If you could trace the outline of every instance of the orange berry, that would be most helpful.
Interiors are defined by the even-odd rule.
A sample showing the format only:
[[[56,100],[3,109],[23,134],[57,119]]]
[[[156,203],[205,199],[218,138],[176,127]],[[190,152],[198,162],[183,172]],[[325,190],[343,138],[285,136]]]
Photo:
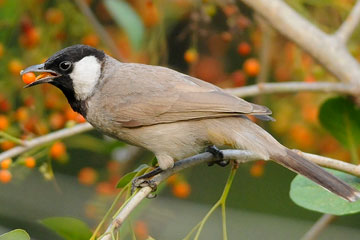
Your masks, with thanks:
[[[250,54],[251,50],[251,47],[249,43],[245,42],[240,42],[242,43],[239,43],[237,47],[237,51],[240,55],[244,56],[248,56],[246,55]]]
[[[26,121],[29,117],[28,109],[25,107],[21,107],[17,109],[15,113],[15,119],[20,122],[22,122]]]
[[[23,76],[22,74],[22,79],[25,84],[29,84],[35,81],[36,79],[36,75],[34,73],[30,72],[27,73],[26,72]]]
[[[9,126],[9,122],[8,118],[4,115],[0,115],[0,129],[1,131],[6,130]]]
[[[224,8],[223,6],[223,10],[226,16],[228,16],[228,17],[235,14],[235,12],[236,14],[238,10],[236,5],[234,4],[227,4]]]
[[[244,29],[248,27],[251,23],[251,22],[248,18],[243,15],[240,15],[237,19],[236,21],[237,25],[240,29]]]
[[[26,157],[24,161],[26,167],[30,168],[34,168],[36,165],[36,161],[34,157]]]
[[[1,149],[5,151],[10,149],[14,147],[15,145],[15,143],[11,141],[3,141],[1,144]]]
[[[6,97],[0,95],[0,111],[5,112],[9,111],[11,107],[11,105],[7,98],[4,98]]]
[[[33,27],[31,27],[24,32],[26,33],[24,33],[20,36],[19,41],[22,46],[26,48],[32,48],[36,46],[39,43],[40,39],[40,35],[38,31],[38,30]]]
[[[63,114],[57,112],[52,114],[51,114],[49,118],[49,120],[51,128],[55,129],[59,129],[64,127],[65,123],[65,118]]]
[[[291,129],[290,134],[295,143],[299,145],[302,148],[309,148],[313,146],[315,142],[314,136],[312,132],[305,126],[301,124],[294,124]]]
[[[48,23],[55,24],[60,24],[63,20],[64,19],[63,12],[61,10],[54,8],[50,8],[46,11],[45,16],[45,18]]]
[[[50,154],[52,158],[58,159],[64,156],[66,152],[66,147],[64,143],[60,142],[55,142],[52,146],[50,150]]]
[[[2,43],[0,43],[0,58],[3,56],[4,52],[4,47]]]
[[[93,168],[89,167],[85,167],[80,170],[78,174],[78,181],[82,184],[86,185],[90,185],[94,184],[97,179],[97,173]]]
[[[247,80],[245,75],[243,71],[239,70],[236,71],[231,74],[231,77],[233,81],[235,86],[238,87],[244,86],[246,84],[246,80]]]
[[[144,8],[141,12],[141,15],[145,26],[149,28],[154,26],[155,25],[159,22],[159,15],[158,8],[154,5],[152,0],[147,0]]]
[[[219,81],[222,77],[224,75],[224,71],[222,62],[217,59],[213,57],[203,57],[205,58],[200,58],[194,66],[193,69],[193,75],[203,80],[208,82],[215,83]]]
[[[192,48],[190,49],[189,49],[184,53],[184,57],[185,61],[189,63],[193,63],[197,61],[198,57],[198,53],[196,49]]]
[[[86,45],[88,45],[94,47],[98,46],[99,42],[99,37],[98,39],[97,35],[93,34],[89,34],[87,35],[82,39],[82,43]]]
[[[10,171],[6,170],[0,170],[0,182],[5,183],[6,183],[10,182],[12,178],[12,173],[11,175]]]
[[[304,80],[305,82],[309,83],[316,82],[316,78],[312,75],[307,75]]]
[[[171,176],[167,179],[166,183],[167,181],[167,184],[172,185],[174,185],[178,180],[178,174],[175,174]]]
[[[23,67],[22,63],[18,60],[13,59],[13,60],[10,61],[8,65],[8,70],[9,68],[10,73],[16,76],[17,76],[21,73],[20,72],[23,68]]]
[[[76,119],[74,120],[78,123],[82,123],[86,122],[86,120],[82,115],[78,113]]]
[[[114,194],[116,189],[114,187],[111,183],[107,182],[101,182],[97,184],[96,188],[96,192],[103,195],[112,195]]]
[[[244,63],[243,67],[245,72],[250,76],[255,76],[259,74],[260,70],[260,65],[257,59],[252,58],[248,58]]]
[[[8,169],[12,163],[12,159],[10,158],[6,159],[4,159],[4,160],[0,162],[0,165],[2,169]]]
[[[227,42],[231,42],[232,38],[233,38],[231,33],[229,32],[222,32],[221,35],[221,39],[222,37],[223,41]]]
[[[67,120],[77,121],[76,120],[78,116],[78,112],[77,114],[76,112],[71,109],[73,108],[68,107],[65,111],[65,116]]]
[[[253,177],[257,177],[257,178],[262,176],[264,173],[264,164],[254,163],[250,169],[250,173]]]
[[[141,240],[143,240],[147,239],[149,234],[148,227],[146,223],[147,222],[141,221],[137,221],[136,223],[135,221],[134,231],[135,233],[137,238]]]
[[[32,96],[27,96],[24,100],[24,106],[25,104],[28,108],[29,107],[33,106],[35,102],[35,98]]]
[[[318,119],[318,107],[315,105],[309,103],[302,105],[302,115],[303,115],[305,120],[312,123],[316,123]]]
[[[172,193],[175,194],[173,195],[179,198],[186,198],[190,195],[191,191],[191,187],[188,183],[183,181],[184,182],[180,182],[174,185],[172,189]]]

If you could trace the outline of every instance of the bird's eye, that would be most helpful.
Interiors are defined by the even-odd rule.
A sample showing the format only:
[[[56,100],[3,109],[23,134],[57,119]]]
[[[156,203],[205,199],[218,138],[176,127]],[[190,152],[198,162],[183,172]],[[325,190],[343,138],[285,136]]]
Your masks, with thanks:
[[[69,70],[72,64],[70,61],[64,61],[60,63],[59,66],[60,70],[65,71]]]

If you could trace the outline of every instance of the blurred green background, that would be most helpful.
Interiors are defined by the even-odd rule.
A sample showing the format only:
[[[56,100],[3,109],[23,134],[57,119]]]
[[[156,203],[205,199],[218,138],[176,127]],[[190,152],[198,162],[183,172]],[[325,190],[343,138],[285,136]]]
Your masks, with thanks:
[[[84,122],[83,118],[71,110],[61,92],[54,87],[45,85],[39,88],[23,89],[24,84],[19,75],[20,70],[30,65],[41,63],[58,50],[70,45],[82,43],[101,49],[119,60],[167,66],[225,88],[246,86],[262,81],[273,82],[298,81],[312,82],[321,81],[337,81],[311,57],[295,45],[274,31],[263,27],[250,9],[239,2],[228,1],[154,0],[0,0],[0,130],[20,139],[26,140]],[[74,216],[88,223],[93,228],[101,220],[117,192],[116,183],[125,174],[145,162],[150,163],[153,157],[150,153],[126,145],[93,131],[40,147],[13,159],[9,169],[11,176],[0,180],[0,233],[16,228],[23,228],[35,239],[59,239],[56,235],[43,227],[37,220],[53,216]],[[309,211],[295,205],[289,198],[289,185],[295,174],[273,163],[256,162],[241,165],[228,198],[228,230],[230,239],[299,239],[322,214]],[[131,219],[138,239],[145,239],[148,233],[156,239],[178,239],[184,237],[220,196],[230,168],[198,166],[183,172],[170,180],[156,199],[146,201]],[[258,122],[286,146],[350,162],[350,153],[321,127],[318,121],[318,110],[321,103],[332,95],[322,94],[299,93],[295,94],[277,94],[248,99],[271,108],[277,121],[272,123]],[[295,0],[286,2],[306,18],[326,32],[334,32],[354,5],[354,0]],[[320,239],[357,239],[360,232],[360,215],[351,215],[338,218],[322,235]],[[220,215],[215,214],[206,226],[201,239],[221,239]],[[260,54],[264,49],[265,42],[269,44],[270,66],[265,80],[258,77],[262,67]],[[349,43],[349,49],[356,58],[360,60],[359,33],[358,29]],[[0,152],[10,149],[17,144],[6,138],[0,138]]]

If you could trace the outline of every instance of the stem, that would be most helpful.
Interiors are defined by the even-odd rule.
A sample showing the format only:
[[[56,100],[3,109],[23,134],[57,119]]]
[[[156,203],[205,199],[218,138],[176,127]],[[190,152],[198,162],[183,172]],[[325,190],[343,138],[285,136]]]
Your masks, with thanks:
[[[235,163],[232,167],[231,171],[228,178],[222,194],[220,198],[204,217],[191,232],[187,235],[185,239],[187,239],[191,236],[192,232],[197,228],[198,225],[198,230],[195,236],[194,240],[198,240],[203,227],[208,219],[215,210],[221,205],[222,209],[223,231],[223,240],[227,240],[226,219],[226,215],[225,208],[226,200],[234,178],[236,171],[238,167]]]
[[[128,186],[125,186],[117,195],[113,202],[111,206],[108,210],[105,215],[102,219],[101,221],[96,228],[90,239],[91,240],[95,240],[96,238],[96,236],[102,227],[106,220],[109,216],[113,210],[123,193]]]
[[[228,239],[227,234],[226,216],[226,206],[225,202],[221,205],[222,209],[221,207],[222,211],[222,221],[223,225],[222,223],[223,231],[223,240],[227,240]]]
[[[0,137],[4,138],[13,142],[17,144],[25,146],[25,145],[24,141],[8,134],[2,131],[0,131]]]
[[[210,216],[216,209],[220,204],[221,203],[219,199],[215,204],[209,211],[202,220],[201,219],[200,225],[196,234],[194,240],[198,240],[199,237],[203,227],[207,220]]]
[[[321,218],[317,220],[317,221],[310,229],[301,239],[302,240],[315,240],[319,235],[330,223],[336,219],[336,216],[328,214],[324,214]]]

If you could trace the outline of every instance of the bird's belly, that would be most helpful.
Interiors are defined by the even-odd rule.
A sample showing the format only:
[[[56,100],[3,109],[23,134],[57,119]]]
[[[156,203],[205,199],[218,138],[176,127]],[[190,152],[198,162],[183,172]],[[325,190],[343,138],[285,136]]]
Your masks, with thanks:
[[[86,119],[98,130],[104,134],[108,135],[130,144],[145,148],[156,154],[161,153],[167,154],[177,160],[189,157],[203,151],[208,144],[206,141],[207,137],[199,127],[199,125],[195,124],[191,121],[187,122],[186,121],[173,123],[160,124],[134,128],[125,128],[120,125],[108,120],[104,115],[98,113],[96,114],[87,115]]]
[[[155,153],[155,154],[162,153],[166,154],[177,160],[189,157],[203,151],[206,146],[207,146],[206,137],[201,131],[192,129],[193,125],[189,122],[177,122],[175,123],[160,124],[136,128],[122,128],[118,130],[117,136],[122,139],[128,142],[145,148]]]

